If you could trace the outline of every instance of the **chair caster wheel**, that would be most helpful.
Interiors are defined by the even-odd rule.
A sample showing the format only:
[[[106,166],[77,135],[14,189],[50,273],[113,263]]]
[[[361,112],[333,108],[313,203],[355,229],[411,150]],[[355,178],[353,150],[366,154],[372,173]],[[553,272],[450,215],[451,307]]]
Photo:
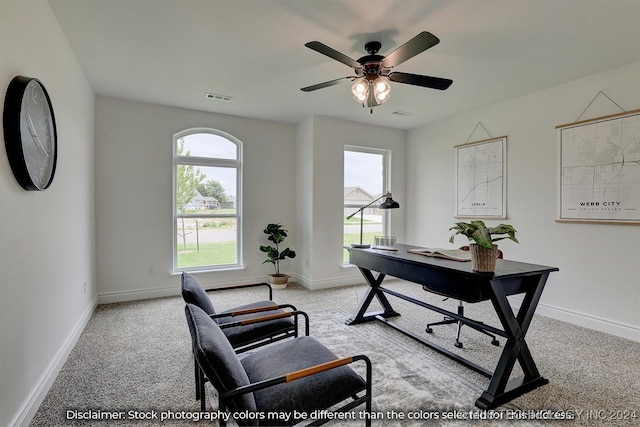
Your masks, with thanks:
[[[461,342],[457,342],[453,345],[455,345],[455,347],[459,348],[463,348],[463,343]]]
[[[499,346],[500,343],[499,342],[497,339],[493,339],[491,342],[491,344],[495,346]]]
[[[430,333],[434,332],[433,331],[433,329],[429,327],[428,326],[425,330],[425,332]]]

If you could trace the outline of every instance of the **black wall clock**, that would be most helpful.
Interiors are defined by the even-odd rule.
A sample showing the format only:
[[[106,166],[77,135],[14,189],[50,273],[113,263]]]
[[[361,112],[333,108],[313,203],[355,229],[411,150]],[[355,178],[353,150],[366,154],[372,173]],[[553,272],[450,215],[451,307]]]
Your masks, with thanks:
[[[13,174],[20,185],[27,190],[44,190],[50,186],[54,177],[57,159],[57,134],[54,113],[49,95],[41,82],[35,78],[16,76],[9,84],[5,98],[3,118],[5,146]]]

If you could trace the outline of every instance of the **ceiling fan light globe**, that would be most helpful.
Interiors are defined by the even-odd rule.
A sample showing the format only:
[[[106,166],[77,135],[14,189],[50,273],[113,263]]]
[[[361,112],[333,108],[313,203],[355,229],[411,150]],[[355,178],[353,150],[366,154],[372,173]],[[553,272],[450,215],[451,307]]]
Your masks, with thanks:
[[[383,80],[381,79],[377,79],[375,82],[375,91],[378,93],[382,93],[388,91],[389,87],[389,84]]]
[[[351,88],[352,93],[356,96],[360,94],[366,94],[368,87],[368,83],[365,78],[360,78],[355,81]]]
[[[390,97],[391,86],[387,79],[379,77],[372,84],[376,100],[380,103],[387,101]]]
[[[364,102],[367,98],[366,94],[360,94],[353,97],[354,100],[360,103]]]
[[[355,81],[351,88],[354,100],[359,103],[364,103],[368,97],[369,89],[369,82],[364,78],[360,78]]]
[[[384,92],[375,94],[377,100],[381,103],[385,102],[386,101],[390,98],[390,91],[386,91]]]

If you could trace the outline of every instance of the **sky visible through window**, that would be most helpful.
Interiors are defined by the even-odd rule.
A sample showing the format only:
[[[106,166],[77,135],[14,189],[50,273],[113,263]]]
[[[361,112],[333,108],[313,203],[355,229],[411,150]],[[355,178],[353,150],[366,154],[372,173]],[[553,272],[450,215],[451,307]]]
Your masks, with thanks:
[[[191,134],[185,137],[185,143],[184,152],[190,151],[191,156],[204,157],[212,157],[224,159],[237,159],[237,146],[226,138],[218,135],[207,133],[200,133],[198,134]],[[237,196],[236,179],[237,168],[222,168],[218,167],[214,168],[200,167],[200,171],[206,175],[205,181],[212,180],[218,181],[225,190],[226,196]]]
[[[383,190],[382,186],[383,184],[382,165],[383,155],[379,154],[353,151],[344,150],[344,187],[359,186],[374,196],[381,194]]]

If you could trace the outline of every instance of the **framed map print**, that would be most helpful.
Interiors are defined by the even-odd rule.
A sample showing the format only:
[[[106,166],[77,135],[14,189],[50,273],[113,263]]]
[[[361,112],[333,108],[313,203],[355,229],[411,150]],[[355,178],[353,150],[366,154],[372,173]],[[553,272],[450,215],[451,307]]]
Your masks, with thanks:
[[[640,223],[640,109],[630,112],[612,115],[556,127],[558,143],[559,176],[558,183],[558,206],[557,221],[579,221],[607,223]]]
[[[507,136],[495,138],[455,146],[456,164],[456,204],[455,217],[466,218],[506,218],[506,148]]]

